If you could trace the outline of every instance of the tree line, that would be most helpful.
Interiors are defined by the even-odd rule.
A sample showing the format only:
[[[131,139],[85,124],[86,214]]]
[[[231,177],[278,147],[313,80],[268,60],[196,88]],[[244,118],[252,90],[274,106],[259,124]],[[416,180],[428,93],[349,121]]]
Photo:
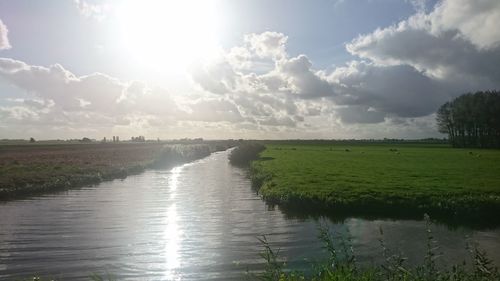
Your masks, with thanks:
[[[451,101],[445,103],[438,109],[436,118],[439,132],[448,134],[448,138],[453,147],[500,148],[500,91],[480,91],[475,93],[468,93],[460,96]]]

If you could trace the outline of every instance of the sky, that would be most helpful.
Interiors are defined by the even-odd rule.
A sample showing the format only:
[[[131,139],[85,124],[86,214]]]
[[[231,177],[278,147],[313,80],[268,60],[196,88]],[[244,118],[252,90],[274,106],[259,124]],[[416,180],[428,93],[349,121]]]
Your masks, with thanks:
[[[419,138],[445,137],[437,132],[434,113],[441,104],[466,92],[500,89],[500,0],[316,0],[312,1],[292,0],[63,0],[1,0],[0,5],[0,138],[66,139],[88,137],[98,139],[117,135],[124,139],[139,135],[154,139],[196,138],[217,139],[237,138],[278,139],[290,138],[313,139]]]

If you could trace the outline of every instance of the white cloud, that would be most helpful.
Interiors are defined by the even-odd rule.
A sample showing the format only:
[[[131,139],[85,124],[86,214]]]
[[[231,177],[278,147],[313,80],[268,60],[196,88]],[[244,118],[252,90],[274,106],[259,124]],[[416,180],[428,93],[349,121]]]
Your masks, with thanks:
[[[244,40],[250,50],[254,52],[258,56],[262,58],[269,58],[280,59],[286,57],[286,52],[285,45],[288,39],[288,37],[281,33],[267,31],[260,34],[251,34],[245,35]]]
[[[90,104],[86,108],[91,110],[108,109],[116,103],[116,99],[121,95],[124,85],[118,80],[103,74],[95,73],[87,76],[77,77],[58,64],[47,67],[27,65],[23,62],[11,59],[4,58],[0,58],[0,77],[12,84],[42,99],[53,100],[57,106],[64,110],[72,111],[77,110],[83,110],[84,108],[81,104],[81,100],[88,102]]]
[[[225,60],[219,60],[210,63],[204,64],[200,63],[195,65],[191,68],[191,75],[193,80],[197,83],[204,89],[209,92],[216,94],[224,94],[229,93],[235,91],[237,81],[236,80],[240,78],[239,74],[235,72],[232,65]]]
[[[26,97],[8,107],[2,105],[0,113],[3,119],[21,125],[23,119],[33,123],[62,127],[75,126],[111,127],[117,130],[155,130],[169,132],[177,131],[194,136],[227,136],[227,132],[235,132],[231,137],[307,137],[313,135],[319,137],[402,137],[436,136],[433,113],[444,101],[468,91],[500,88],[500,29],[495,27],[500,20],[500,2],[496,0],[443,0],[427,13],[426,0],[407,0],[414,5],[416,11],[414,15],[396,24],[362,35],[345,45],[354,58],[351,62],[333,69],[316,69],[306,54],[291,55],[287,51],[287,35],[277,32],[252,33],[244,36],[241,45],[230,48],[215,60],[199,62],[189,70],[196,87],[191,94],[173,96],[163,89],[138,81],[122,81],[101,73],[77,76],[58,64],[47,67],[30,65],[13,59],[0,58],[0,79],[25,91]],[[99,15],[101,10],[84,1],[76,1],[82,12],[87,16]],[[0,24],[0,35],[6,35]]]
[[[361,36],[346,45],[348,51],[355,55],[382,65],[409,65],[423,72],[427,75],[454,84],[471,89],[494,88],[499,86],[500,74],[497,62],[500,58],[500,29],[496,28],[496,23],[500,21],[500,2],[496,0],[467,1],[458,0],[440,2],[430,14],[417,14],[395,25],[383,29],[379,29],[370,34]]]
[[[286,50],[286,36],[276,32],[265,32],[261,34],[253,34],[245,36],[242,45],[231,48],[227,53],[214,61],[197,65],[191,69],[191,77],[202,89],[209,93],[224,96],[235,104],[246,121],[254,122],[262,126],[294,127],[299,123],[303,122],[306,116],[319,114],[320,103],[319,98],[333,96],[333,86],[322,76],[312,69],[312,62],[304,55],[290,58]]]
[[[22,100],[22,104],[9,107],[3,107],[2,111],[7,121],[23,120],[34,123],[53,126],[86,126],[90,124],[101,127],[111,127],[119,125],[131,124],[132,120],[142,119],[153,122],[157,117],[165,122],[182,113],[174,99],[163,88],[151,87],[139,81],[124,82],[104,74],[96,73],[78,77],[58,64],[48,67],[29,65],[23,62],[6,58],[0,58],[0,80],[8,83],[24,91],[29,98]]]
[[[496,0],[476,0],[472,1],[466,0],[448,0],[440,2],[433,12],[426,17],[427,23],[433,34],[439,35],[448,31],[458,30],[460,35],[471,42],[474,45],[481,49],[489,49],[498,47],[500,43],[500,30],[498,27],[500,20],[500,1]]]
[[[444,83],[434,80],[415,68],[407,65],[379,65],[373,62],[355,61],[343,67],[338,67],[334,71],[314,70],[311,62],[304,54],[292,58],[285,52],[280,52],[279,56],[268,56],[273,67],[264,72],[248,69],[246,65],[254,65],[262,56],[257,53],[256,49],[244,42],[243,46],[238,46],[228,51],[229,55],[211,63],[194,68],[192,72],[193,80],[206,91],[218,95],[223,95],[232,100],[240,108],[242,115],[262,125],[288,126],[292,127],[305,122],[308,116],[333,114],[346,123],[381,123],[387,118],[400,117],[415,117],[424,116],[434,112],[439,105],[450,97],[450,92]],[[333,111],[324,110],[324,106],[342,106]],[[240,55],[238,60],[234,59],[235,48]],[[260,42],[259,35],[253,34],[255,41]],[[286,45],[280,46],[280,50],[286,50]],[[269,36],[263,34],[264,39]]]
[[[304,55],[299,55],[299,56],[286,60],[279,61],[277,65],[277,69],[281,75],[283,80],[285,81],[288,88],[292,93],[296,94],[305,99],[323,97],[333,97],[333,86],[314,72],[311,68],[312,64],[308,58]]]
[[[99,4],[88,2],[90,1],[82,0],[74,0],[74,2],[80,13],[84,16],[88,18],[93,18],[98,20],[102,20],[106,18],[111,10],[113,6],[111,4],[107,3],[99,3]]]
[[[282,100],[272,96],[257,96],[246,103],[238,104],[239,99],[235,97],[217,98],[203,96],[196,100],[184,99],[178,100],[161,88],[152,86],[140,81],[125,82],[101,73],[77,76],[58,64],[47,67],[27,64],[21,61],[7,58],[0,58],[0,81],[14,86],[24,92],[27,97],[10,100],[15,105],[8,107],[2,107],[1,113],[4,123],[16,126],[34,126],[52,128],[65,128],[61,130],[73,130],[70,128],[96,128],[96,132],[104,130],[123,130],[130,128],[133,133],[146,131],[150,132],[160,127],[174,127],[179,130],[190,131],[185,128],[175,127],[181,122],[188,122],[195,127],[198,123],[226,124],[233,124],[233,130],[255,126],[294,126],[303,118],[297,115],[291,116],[287,115],[297,113],[297,106],[290,100]]]
[[[227,96],[239,106],[243,115],[252,118],[262,125],[280,123],[290,127],[293,121],[295,125],[302,123],[306,125],[313,115],[328,119],[335,118],[345,124],[378,123],[387,125],[404,124],[411,126],[421,126],[418,122],[397,122],[393,120],[407,120],[429,116],[444,102],[453,97],[468,91],[496,88],[500,87],[500,67],[497,62],[500,58],[500,29],[491,25],[500,21],[500,2],[495,0],[467,1],[440,1],[431,12],[426,13],[426,0],[410,1],[415,8],[416,14],[397,24],[360,36],[346,45],[347,51],[360,58],[331,71],[313,69],[313,65],[306,55],[290,56],[286,50],[287,37],[282,33],[270,32],[245,36],[242,45],[230,49],[226,57],[193,72],[193,80],[208,92]],[[282,105],[286,102],[293,105],[294,110],[284,110]],[[289,120],[286,122],[273,122],[277,120]],[[270,119],[264,122],[264,116]]]
[[[2,21],[0,18],[0,50],[4,49],[8,49],[12,47],[11,46],[8,39],[8,30],[6,26]]]
[[[27,107],[19,106],[13,106],[11,107],[0,107],[0,116],[2,116],[2,120],[6,120],[10,119],[16,121],[24,121],[22,122],[31,121],[36,121],[39,117],[39,115],[34,111]]]
[[[210,122],[220,122],[239,123],[245,121],[245,119],[241,114],[238,108],[232,101],[225,99],[202,99],[189,104],[188,105],[190,112],[180,116],[180,119],[185,120],[195,121]]]
[[[444,101],[468,91],[495,89],[500,88],[500,67],[497,62],[500,58],[500,31],[493,22],[500,22],[500,2],[495,0],[467,1],[461,0],[439,2],[429,14],[421,11],[407,19],[386,28],[376,30],[372,33],[360,36],[345,46],[351,54],[370,61],[369,71],[361,77],[357,74],[360,63],[356,63],[358,67],[338,68],[330,78],[333,79],[337,76],[347,79],[348,83],[337,80],[348,92],[352,85],[357,85],[353,95],[346,102],[362,103],[392,115],[403,117],[424,116],[431,113]],[[353,84],[351,76],[358,80]],[[361,102],[371,98],[369,103]]]

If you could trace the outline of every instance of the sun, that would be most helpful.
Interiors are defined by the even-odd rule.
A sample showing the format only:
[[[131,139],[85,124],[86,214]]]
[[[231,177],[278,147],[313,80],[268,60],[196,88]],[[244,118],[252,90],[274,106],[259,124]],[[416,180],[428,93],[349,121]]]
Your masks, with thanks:
[[[120,34],[123,41],[124,50],[135,59],[150,66],[156,67],[168,71],[185,70],[190,64],[199,59],[214,56],[218,49],[216,34],[217,28],[217,22],[215,2],[211,0],[130,0],[122,3],[117,12]]]

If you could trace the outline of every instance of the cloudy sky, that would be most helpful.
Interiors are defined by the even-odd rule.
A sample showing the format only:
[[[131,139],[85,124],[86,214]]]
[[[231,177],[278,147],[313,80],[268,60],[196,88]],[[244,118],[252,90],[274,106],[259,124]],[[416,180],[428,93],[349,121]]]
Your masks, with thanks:
[[[246,0],[76,0],[56,1],[2,0],[0,4],[0,138],[35,138],[42,139],[90,137],[100,139],[105,136],[119,135],[124,139],[134,135],[166,139],[188,137],[221,138],[409,138],[442,137],[436,130],[433,114],[442,103],[465,92],[500,88],[500,0],[448,0],[442,1],[404,0]]]

